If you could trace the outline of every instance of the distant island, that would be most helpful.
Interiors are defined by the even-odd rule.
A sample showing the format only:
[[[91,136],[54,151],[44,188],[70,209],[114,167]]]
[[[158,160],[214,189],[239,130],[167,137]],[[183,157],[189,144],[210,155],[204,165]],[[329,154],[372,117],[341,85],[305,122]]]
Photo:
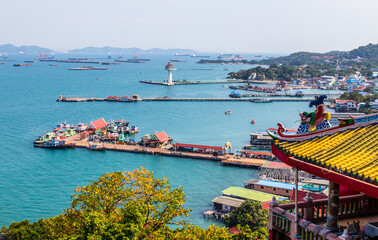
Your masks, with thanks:
[[[235,63],[242,64],[246,64],[273,65],[296,66],[310,65],[313,66],[319,66],[330,65],[334,66],[339,63],[344,62],[349,62],[349,65],[358,66],[364,65],[370,67],[378,64],[378,44],[373,44],[371,43],[367,45],[359,47],[350,51],[333,51],[325,53],[297,52],[287,56],[258,60],[235,59],[227,60],[220,60],[222,59],[212,60],[202,59],[197,63],[204,64],[230,64]]]
[[[107,53],[128,54],[132,54],[136,53],[141,54],[176,54],[174,53],[183,54],[198,54],[197,50],[187,49],[170,49],[154,48],[145,50],[138,48],[119,48],[107,46],[103,47],[88,47],[66,51],[69,53],[102,53],[109,54]],[[18,47],[11,44],[5,44],[0,46],[0,53],[13,54],[17,53],[24,54],[33,54],[51,52],[58,52],[52,49],[35,46],[22,46]]]

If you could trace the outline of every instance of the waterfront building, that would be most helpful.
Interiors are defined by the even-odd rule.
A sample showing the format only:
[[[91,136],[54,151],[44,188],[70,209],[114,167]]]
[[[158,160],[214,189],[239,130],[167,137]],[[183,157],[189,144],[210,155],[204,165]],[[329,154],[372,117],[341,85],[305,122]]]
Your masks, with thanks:
[[[302,184],[304,184],[302,189],[305,190],[313,192],[321,192],[327,189],[329,185],[329,181],[320,179],[306,179],[302,181]]]
[[[284,198],[278,195],[271,194],[255,190],[248,189],[241,187],[230,187],[222,191],[223,195],[226,196],[238,199],[245,200],[249,199],[252,200],[257,201],[261,203],[270,201],[274,196],[277,199],[284,199]]]
[[[107,125],[106,121],[102,118],[95,121],[89,123],[88,128],[90,130],[97,130],[107,127]]]
[[[342,112],[357,111],[358,107],[357,106],[357,102],[353,100],[350,100],[338,99],[336,100],[335,101],[335,108],[336,112]]]
[[[250,189],[267,193],[289,197],[292,195],[293,190],[295,186],[294,184],[268,180],[263,180],[253,179],[244,183],[244,187],[248,189]],[[302,189],[302,185],[299,185],[299,189]]]
[[[166,133],[163,130],[162,132],[158,132],[152,135],[149,142],[149,146],[154,147],[159,147],[167,146],[171,144],[172,138],[168,137]]]
[[[245,200],[235,198],[224,196],[219,196],[212,200],[212,201],[214,205],[214,210],[216,210],[219,212],[228,213],[234,210],[235,208],[240,207],[240,206]]]

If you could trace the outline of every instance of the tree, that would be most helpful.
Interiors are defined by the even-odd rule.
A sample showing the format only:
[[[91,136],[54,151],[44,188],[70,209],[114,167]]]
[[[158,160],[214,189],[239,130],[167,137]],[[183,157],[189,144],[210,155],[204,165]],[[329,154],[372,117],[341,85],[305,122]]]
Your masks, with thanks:
[[[255,231],[260,232],[264,235],[267,236],[266,230],[268,226],[268,214],[267,210],[263,210],[261,205],[259,202],[251,200],[245,200],[241,206],[233,210],[228,217],[225,218],[225,222],[227,227],[231,227],[236,225],[240,225],[242,227],[246,227],[251,228],[247,232],[251,231],[251,234],[255,232]],[[265,228],[265,232],[261,230]],[[254,233],[257,235],[259,233]]]
[[[46,219],[41,219],[32,224],[27,220],[10,224],[8,228],[4,226],[0,232],[3,238],[12,240],[25,239],[35,240],[42,239],[102,239],[106,240],[125,239],[137,240],[142,239],[195,239],[208,240],[217,239],[221,240],[242,239],[263,239],[265,235],[263,230],[253,232],[247,227],[241,228],[242,232],[234,236],[229,233],[227,228],[223,228],[213,225],[205,229],[187,223],[182,219],[189,215],[190,209],[184,208],[185,194],[182,188],[172,188],[166,178],[159,179],[154,177],[153,173],[143,168],[130,172],[115,172],[102,175],[97,181],[92,181],[89,185],[76,188],[72,199],[71,206],[58,216]],[[173,230],[169,226],[173,224],[178,226]]]

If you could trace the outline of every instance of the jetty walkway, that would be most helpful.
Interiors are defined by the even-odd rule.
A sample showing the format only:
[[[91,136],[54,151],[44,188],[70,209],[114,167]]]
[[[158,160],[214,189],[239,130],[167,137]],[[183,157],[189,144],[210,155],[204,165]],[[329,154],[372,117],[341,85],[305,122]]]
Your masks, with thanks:
[[[311,101],[315,98],[292,97],[274,97],[274,94],[270,95],[271,94],[265,94],[264,97],[254,97],[259,95],[255,95],[249,98],[245,97],[241,98],[173,98],[165,97],[145,98],[141,98],[137,100],[127,101],[121,101],[109,100],[106,98],[98,98],[90,97],[92,98],[74,97],[66,97],[57,101],[66,102],[92,102],[97,101],[118,102],[131,102],[152,101],[156,102],[183,101],[200,101],[225,102],[223,101],[232,102],[253,102],[256,100],[261,100],[266,97],[273,96],[268,101],[279,102],[296,102]],[[336,99],[334,98],[327,98],[328,101]],[[312,96],[316,96],[319,94],[312,94]]]
[[[215,156],[208,154],[189,152],[172,151],[165,148],[155,148],[145,147],[137,145],[118,144],[112,143],[103,143],[104,148],[105,150],[127,152],[143,154],[158,155],[174,157],[187,158],[207,160],[217,161],[221,163],[221,165],[229,165],[243,167],[247,167],[258,168],[272,161],[267,160],[252,158],[248,158],[227,154],[219,156]],[[82,148],[86,148],[89,146],[89,142],[85,139],[80,139],[80,134],[76,134],[66,139],[66,143],[76,143],[75,147]]]
[[[228,79],[226,80],[220,80],[212,81],[214,80],[204,81],[191,81],[179,80],[175,81],[170,85],[166,82],[162,82],[150,81],[142,80],[140,81],[141,83],[157,85],[169,86],[176,85],[187,85],[206,84],[225,84],[244,83],[263,84],[277,84],[278,81],[270,80],[258,81],[252,80],[232,79]]]

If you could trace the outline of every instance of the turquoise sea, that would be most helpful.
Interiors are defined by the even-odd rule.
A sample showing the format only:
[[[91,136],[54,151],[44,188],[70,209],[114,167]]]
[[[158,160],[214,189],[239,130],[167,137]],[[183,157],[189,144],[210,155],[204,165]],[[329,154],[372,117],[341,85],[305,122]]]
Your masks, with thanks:
[[[88,181],[97,179],[101,174],[114,171],[129,171],[142,166],[152,171],[159,177],[167,176],[173,187],[183,186],[187,199],[185,206],[193,210],[187,221],[203,227],[215,222],[203,218],[203,210],[211,208],[211,200],[217,196],[221,195],[221,191],[231,186],[243,186],[244,182],[255,177],[256,170],[243,168],[220,166],[218,162],[117,152],[91,152],[84,149],[54,150],[34,148],[32,143],[34,139],[52,129],[56,124],[64,122],[75,124],[92,121],[103,117],[108,121],[122,118],[137,126],[142,130],[134,137],[138,140],[145,134],[163,130],[177,142],[221,146],[228,141],[232,143],[234,151],[249,143],[249,133],[273,127],[280,121],[287,127],[297,127],[299,118],[297,110],[310,110],[305,102],[280,102],[263,104],[246,102],[149,102],[127,103],[94,102],[82,103],[56,103],[57,96],[104,97],[111,95],[127,95],[138,94],[142,97],[227,97],[231,90],[222,84],[166,87],[139,83],[140,80],[162,81],[167,79],[167,72],[163,69],[169,59],[186,58],[187,62],[174,64],[178,70],[173,73],[173,79],[200,80],[216,80],[225,79],[228,72],[251,68],[245,65],[197,65],[198,58],[180,57],[169,55],[145,55],[140,58],[151,58],[151,61],[142,64],[126,63],[110,66],[108,71],[69,71],[69,67],[80,67],[84,64],[70,63],[58,63],[58,66],[49,66],[49,62],[37,62],[28,67],[13,67],[13,63],[21,63],[25,60],[33,60],[34,55],[9,55],[9,59],[15,59],[0,66],[0,129],[1,133],[0,144],[0,226],[26,219],[33,221],[58,215],[69,206],[71,196],[75,187],[88,184]],[[99,55],[57,54],[56,58],[61,59],[71,57],[108,57]],[[232,110],[232,115],[224,115],[225,110]],[[253,125],[249,124],[252,118],[257,122]]]

